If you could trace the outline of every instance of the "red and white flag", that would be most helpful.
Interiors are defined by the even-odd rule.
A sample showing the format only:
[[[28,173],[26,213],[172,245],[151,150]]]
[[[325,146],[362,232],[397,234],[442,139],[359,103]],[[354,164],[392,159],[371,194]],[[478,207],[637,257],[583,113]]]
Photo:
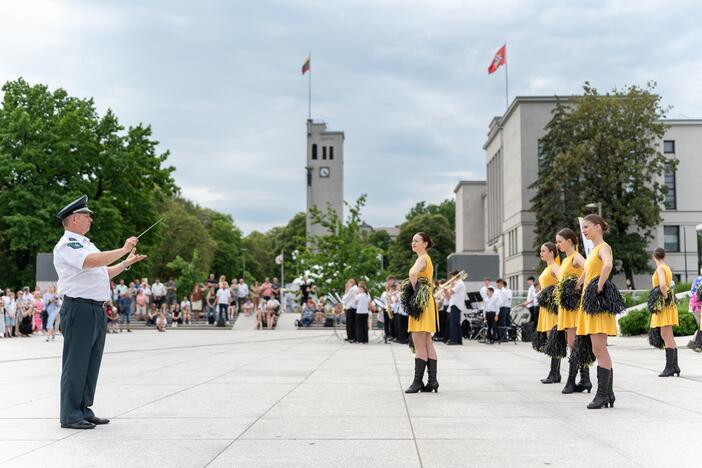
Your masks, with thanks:
[[[488,69],[489,74],[494,73],[498,68],[506,63],[506,43],[497,51],[493,59],[491,64]]]

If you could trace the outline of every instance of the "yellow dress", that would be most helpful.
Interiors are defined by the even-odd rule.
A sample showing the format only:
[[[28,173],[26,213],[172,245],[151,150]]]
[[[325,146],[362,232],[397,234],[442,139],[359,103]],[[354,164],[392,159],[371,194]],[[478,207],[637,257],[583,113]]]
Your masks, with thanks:
[[[558,331],[570,328],[576,328],[578,324],[578,318],[580,314],[579,309],[571,310],[564,309],[559,304],[558,317]],[[560,268],[558,278],[559,281],[569,277],[579,278],[582,273],[582,267],[576,267],[573,263],[575,253],[574,253],[564,259]]]
[[[617,336],[616,320],[614,315],[607,312],[603,312],[596,314],[591,314],[587,313],[581,309],[578,316],[577,335],[587,335],[603,333],[609,336]],[[604,263],[599,256],[599,250],[607,243],[603,243],[593,248],[585,262],[585,282],[583,288],[583,293],[594,278],[600,276]]]
[[[650,327],[653,328],[667,326],[671,325],[675,326],[679,325],[677,305],[671,305],[666,307],[658,313],[651,314],[651,318]],[[674,291],[670,288],[672,281],[672,273],[670,269],[667,265],[661,265],[665,273],[666,284],[669,288],[668,294],[674,294]],[[656,270],[652,277],[652,283],[654,288],[660,286],[659,277]]]
[[[432,299],[427,307],[417,319],[409,315],[408,330],[410,332],[425,332],[436,333],[438,329],[438,311],[432,295]],[[422,256],[426,262],[426,266],[424,270],[418,273],[418,277],[427,279],[433,291],[433,265],[431,259],[428,254]]]
[[[558,315],[552,312],[548,309],[540,305],[539,314],[536,331],[539,332],[547,332],[557,325],[558,319]],[[538,280],[542,290],[548,287],[556,285],[557,280],[552,272],[554,263],[552,266],[547,266],[540,275]]]

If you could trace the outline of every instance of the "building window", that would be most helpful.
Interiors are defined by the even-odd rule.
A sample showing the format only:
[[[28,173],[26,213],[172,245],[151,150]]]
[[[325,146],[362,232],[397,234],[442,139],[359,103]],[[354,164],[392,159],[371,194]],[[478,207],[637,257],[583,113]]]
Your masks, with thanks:
[[[664,140],[663,145],[664,143],[664,154],[675,154],[675,141],[673,140]]]
[[[318,153],[317,144],[313,144],[312,147],[312,158],[313,160],[317,160],[318,158]]]
[[[334,148],[335,147],[331,146],[329,148],[329,159],[332,160],[334,159]]]
[[[664,247],[667,252],[680,252],[680,226],[664,226]]]
[[[670,165],[667,165],[665,170],[664,177],[665,185],[667,189],[665,197],[665,208],[669,210],[673,210],[677,209],[676,204],[676,174],[672,169]]]
[[[328,147],[324,146],[322,148],[322,159],[325,160],[327,159],[327,148]]]

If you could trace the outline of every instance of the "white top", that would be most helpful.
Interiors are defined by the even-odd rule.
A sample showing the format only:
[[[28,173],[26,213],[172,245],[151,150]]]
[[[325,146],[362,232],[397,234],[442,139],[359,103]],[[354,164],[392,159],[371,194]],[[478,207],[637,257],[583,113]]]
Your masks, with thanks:
[[[224,303],[228,304],[230,302],[231,296],[230,289],[228,288],[221,288],[216,291],[217,300],[220,304]]]
[[[274,309],[280,306],[280,302],[276,299],[274,298],[272,298],[266,302],[266,304],[267,308],[272,309]]]
[[[356,302],[357,314],[363,314],[367,315],[369,312],[368,308],[370,300],[370,296],[364,292],[359,292],[356,296]]]
[[[483,301],[486,301],[487,297],[488,286],[482,286],[479,291]]]
[[[359,288],[355,285],[354,285],[345,293],[342,299],[343,303],[345,309],[356,308],[356,296],[359,292]]]
[[[498,308],[497,303],[497,292],[496,290],[492,297],[486,297],[484,301],[484,312],[497,312]]]
[[[238,285],[238,292],[237,294],[239,298],[243,298],[247,296],[248,296],[249,292],[248,284],[244,283]]]
[[[528,288],[527,296],[527,300],[526,302],[532,306],[534,306],[538,305],[536,298],[536,293],[535,288],[533,285]]]
[[[462,310],[465,306],[466,288],[464,282],[459,280],[453,285],[453,292],[449,300],[449,307],[455,306]]]
[[[496,289],[493,297],[497,297],[497,308],[507,307],[511,307],[512,301],[512,293],[511,289],[505,287],[500,289]]]
[[[159,298],[165,296],[166,292],[166,289],[163,283],[159,282],[153,284],[151,290],[152,293],[155,298]]]
[[[88,238],[66,230],[54,248],[53,253],[53,260],[55,269],[58,275],[57,291],[60,296],[89,299],[97,301],[106,301],[110,299],[110,286],[108,270],[106,266],[91,268],[84,268],[83,265],[87,254],[101,252]]]
[[[185,300],[180,303],[181,310],[190,309],[191,305],[190,301],[186,300]]]

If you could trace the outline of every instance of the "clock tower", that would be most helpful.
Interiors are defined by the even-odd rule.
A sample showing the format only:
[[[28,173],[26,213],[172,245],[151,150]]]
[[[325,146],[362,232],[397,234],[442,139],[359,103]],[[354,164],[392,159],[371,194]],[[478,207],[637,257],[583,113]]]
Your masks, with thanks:
[[[328,131],[325,122],[315,122],[309,118],[307,122],[307,163],[306,167],[307,175],[306,179],[307,189],[307,221],[306,228],[307,236],[317,236],[326,234],[326,229],[320,225],[311,223],[310,214],[311,207],[315,206],[324,212],[329,204],[342,219],[343,217],[343,151],[344,133],[340,131]]]

